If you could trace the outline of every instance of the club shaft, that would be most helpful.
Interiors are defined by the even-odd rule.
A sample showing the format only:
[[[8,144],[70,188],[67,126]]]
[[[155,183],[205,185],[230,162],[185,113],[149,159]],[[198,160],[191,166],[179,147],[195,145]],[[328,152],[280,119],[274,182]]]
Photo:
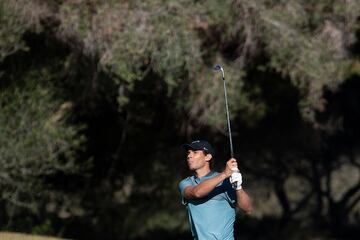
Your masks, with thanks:
[[[232,159],[234,157],[233,146],[232,137],[231,128],[229,112],[228,105],[227,94],[226,83],[225,78],[223,73],[223,78],[222,76],[224,89],[225,103],[227,119],[228,133],[229,137],[230,149],[230,153]]]

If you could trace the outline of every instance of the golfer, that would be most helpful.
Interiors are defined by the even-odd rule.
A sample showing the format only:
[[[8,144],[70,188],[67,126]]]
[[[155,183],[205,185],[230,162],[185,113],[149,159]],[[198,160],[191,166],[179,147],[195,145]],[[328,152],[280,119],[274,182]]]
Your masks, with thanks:
[[[189,168],[194,174],[182,180],[179,184],[179,188],[182,199],[182,204],[186,206],[192,234],[195,240],[234,240],[234,225],[236,212],[236,208],[240,208],[248,214],[250,213],[252,209],[249,196],[244,190],[241,185],[242,181],[242,175],[238,172],[233,173],[232,169],[237,168],[236,160],[233,158],[226,162],[226,166],[224,171],[220,173],[211,170],[211,164],[213,161],[214,151],[211,145],[207,141],[201,140],[197,140],[183,146],[187,152],[187,163]],[[238,184],[231,184],[236,181]]]

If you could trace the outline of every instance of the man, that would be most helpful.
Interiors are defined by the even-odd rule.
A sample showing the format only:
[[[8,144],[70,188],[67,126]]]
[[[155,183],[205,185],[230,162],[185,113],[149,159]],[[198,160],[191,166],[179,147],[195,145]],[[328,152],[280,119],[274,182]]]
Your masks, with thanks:
[[[191,228],[192,234],[195,240],[234,240],[234,226],[236,211],[236,207],[244,210],[247,214],[251,213],[252,209],[249,196],[243,189],[241,185],[242,181],[241,173],[237,172],[232,175],[233,171],[237,166],[236,160],[233,158],[228,161],[224,171],[220,173],[211,170],[211,162],[213,161],[214,151],[212,147],[207,141],[201,140],[182,145],[187,152],[187,163],[190,170],[194,172],[194,175],[183,179],[179,184],[179,188],[181,195],[183,204],[187,207],[189,220]],[[236,186],[231,183],[237,181],[237,186]]]

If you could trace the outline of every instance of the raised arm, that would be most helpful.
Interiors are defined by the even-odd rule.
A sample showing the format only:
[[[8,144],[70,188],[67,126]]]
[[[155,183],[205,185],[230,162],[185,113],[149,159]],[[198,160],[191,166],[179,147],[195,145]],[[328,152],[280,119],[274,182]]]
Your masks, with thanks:
[[[231,169],[236,162],[236,160],[234,159],[230,159],[227,163],[225,170],[221,173],[214,177],[206,180],[195,186],[189,186],[184,189],[184,198],[186,199],[201,198],[206,196],[220,183],[231,176],[232,171]]]
[[[247,214],[251,214],[252,210],[252,206],[250,197],[249,196],[244,189],[243,190],[242,183],[243,181],[242,176],[237,167],[237,163],[236,165],[236,170],[238,171],[234,171],[230,178],[230,182],[235,190],[236,192],[236,197],[237,207],[241,209]]]
[[[236,190],[237,202],[237,207],[241,209],[247,214],[251,214],[253,209],[252,208],[251,200],[249,196],[244,189],[238,189],[240,190]]]

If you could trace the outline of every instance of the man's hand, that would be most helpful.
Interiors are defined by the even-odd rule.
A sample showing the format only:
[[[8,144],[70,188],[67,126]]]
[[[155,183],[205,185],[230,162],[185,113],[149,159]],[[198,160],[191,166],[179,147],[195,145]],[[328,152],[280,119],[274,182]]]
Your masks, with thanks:
[[[242,176],[240,172],[233,172],[230,177],[230,181],[232,185],[235,190],[239,190],[242,189],[242,185],[241,187],[242,181]]]
[[[242,176],[240,172],[239,171],[238,166],[236,160],[237,159],[231,158],[227,163],[227,165],[225,171],[231,172],[230,177],[230,181],[232,185],[235,190],[239,190],[242,189],[242,185],[241,187],[242,181]],[[230,168],[230,171],[228,171],[229,169],[227,168]]]
[[[226,176],[228,179],[234,171],[234,169],[237,169],[237,164],[236,159],[232,158],[226,163],[226,164],[225,170],[223,172]]]

